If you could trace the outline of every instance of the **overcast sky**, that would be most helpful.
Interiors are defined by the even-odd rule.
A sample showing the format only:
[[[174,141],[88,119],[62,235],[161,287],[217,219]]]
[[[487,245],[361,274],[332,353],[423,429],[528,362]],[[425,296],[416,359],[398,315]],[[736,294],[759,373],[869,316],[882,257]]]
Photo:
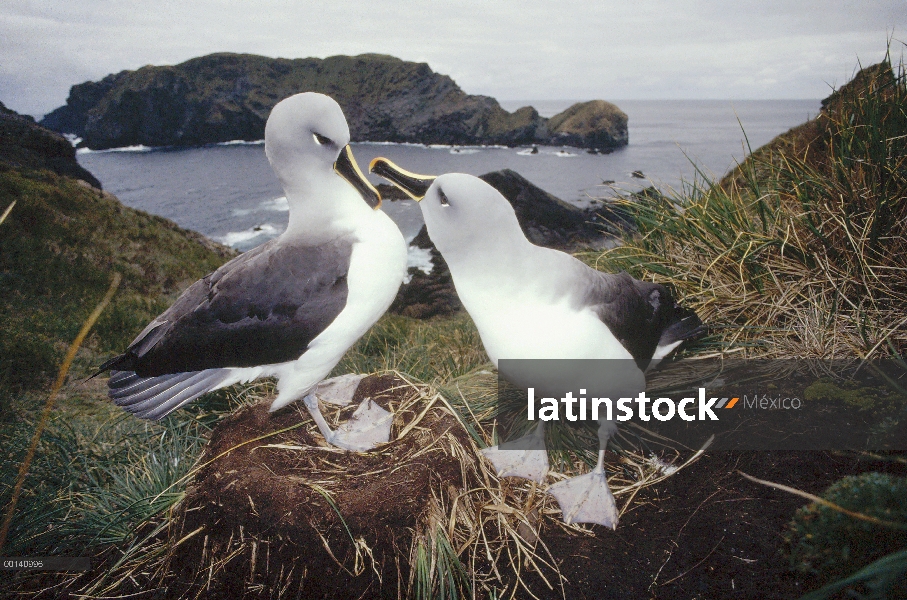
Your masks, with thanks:
[[[435,71],[450,75],[467,93],[491,95],[499,99],[712,99],[823,98],[831,86],[846,82],[858,64],[869,65],[883,58],[887,36],[907,41],[907,0],[695,0],[593,0],[585,1],[501,0],[412,2],[405,0],[334,1],[330,2],[259,0],[241,2],[220,0],[132,2],[113,0],[4,0],[0,8],[0,101],[18,111],[38,116],[64,103],[71,85],[147,64],[173,64],[212,52],[229,51],[292,58],[375,52],[428,63]],[[904,45],[896,40],[892,50],[899,58]]]

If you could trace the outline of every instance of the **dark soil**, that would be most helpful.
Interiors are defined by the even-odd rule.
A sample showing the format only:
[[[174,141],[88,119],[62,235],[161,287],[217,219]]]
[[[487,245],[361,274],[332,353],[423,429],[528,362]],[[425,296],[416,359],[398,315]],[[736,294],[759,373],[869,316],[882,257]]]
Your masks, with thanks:
[[[738,470],[759,478],[782,483],[819,495],[832,483],[845,475],[871,470],[883,471],[889,463],[872,464],[821,452],[750,452],[707,455],[694,465],[639,495],[614,532],[592,525],[593,537],[577,537],[560,528],[548,527],[541,535],[553,555],[562,559],[559,567],[567,579],[566,598],[592,598],[779,599],[796,598],[819,586],[813,579],[791,571],[782,553],[784,532],[796,509],[807,503],[802,498],[751,482],[737,474]],[[537,578],[529,586],[540,599],[562,597],[559,590],[551,591]]]
[[[179,539],[201,527],[201,531],[177,547],[169,564],[173,577],[166,584],[181,595],[201,594],[204,598],[239,598],[244,588],[248,596],[304,598],[351,598],[396,597],[407,589],[407,559],[412,540],[432,496],[451,484],[463,488],[464,483],[459,459],[450,454],[447,436],[457,436],[468,445],[464,432],[452,415],[432,409],[408,435],[368,453],[343,452],[328,448],[301,404],[270,415],[264,403],[239,411],[216,427],[202,461],[219,457],[200,471],[183,504],[184,514],[180,530],[171,532],[171,539]],[[360,384],[352,405],[340,412],[344,421],[363,398],[370,397],[383,407],[396,412],[395,430],[416,418],[416,413],[399,409],[414,392],[412,388],[393,376],[369,377]],[[249,440],[305,421],[304,426],[242,446],[219,458],[222,453]],[[275,443],[300,449],[267,448]],[[415,404],[421,412],[425,403]],[[208,579],[213,564],[214,578]]]
[[[181,528],[170,532],[172,542],[203,528],[176,548],[170,561],[167,595],[230,598],[248,597],[369,598],[405,596],[410,589],[409,556],[414,534],[419,530],[433,498],[478,485],[466,477],[444,436],[452,436],[468,447],[463,430],[447,412],[431,410],[410,434],[369,454],[344,453],[318,448],[324,442],[302,409],[291,407],[270,416],[262,404],[238,412],[216,429],[206,453],[206,461],[249,439],[306,421],[302,427],[237,448],[202,469],[187,496]],[[541,537],[566,580],[561,588],[553,571],[544,572],[553,590],[536,574],[524,569],[516,597],[556,598],[617,598],[756,599],[797,598],[820,585],[818,581],[792,571],[782,553],[786,526],[804,499],[745,480],[738,471],[818,494],[845,475],[872,470],[903,473],[906,469],[893,463],[872,463],[827,452],[714,452],[664,482],[640,491],[614,531],[591,525],[587,536],[565,528],[556,518],[543,520]],[[412,392],[391,376],[364,379],[354,402],[370,395],[386,408],[397,409]],[[422,401],[397,416],[393,437],[425,407]],[[498,566],[511,591],[516,584],[509,565]],[[481,555],[473,565],[480,574],[492,571]],[[264,447],[274,444],[302,446],[302,450]],[[441,442],[415,458],[411,456],[440,438]],[[315,488],[319,486],[331,495],[335,507]]]

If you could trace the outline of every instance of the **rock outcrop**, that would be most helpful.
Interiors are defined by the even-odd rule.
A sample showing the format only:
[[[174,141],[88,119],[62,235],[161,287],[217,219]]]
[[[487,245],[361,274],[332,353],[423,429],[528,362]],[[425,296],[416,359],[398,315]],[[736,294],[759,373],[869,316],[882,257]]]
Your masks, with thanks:
[[[317,91],[334,97],[343,108],[349,122],[353,140],[467,145],[474,144],[572,144],[600,150],[627,144],[626,115],[602,100],[575,106],[548,121],[532,107],[523,107],[510,114],[492,97],[465,94],[450,77],[433,72],[427,64],[409,62],[385,55],[336,56],[323,59],[276,59],[252,55],[222,53],[193,59],[174,66],[149,66],[109,75],[98,82],[86,82],[72,87],[66,105],[46,115],[41,124],[57,131],[77,134],[88,148],[99,149],[142,144],[150,146],[192,146],[236,140],[257,140],[263,137],[264,125],[271,108],[281,99],[302,91]]]
[[[556,144],[601,150],[628,144],[628,116],[614,104],[599,99],[587,102],[575,104],[549,120],[548,127]]]
[[[31,116],[17,114],[0,103],[0,165],[16,168],[47,169],[57,174],[85,181],[96,188],[101,189],[101,183],[89,172],[77,163],[75,149],[70,142],[61,135],[37,124]]]

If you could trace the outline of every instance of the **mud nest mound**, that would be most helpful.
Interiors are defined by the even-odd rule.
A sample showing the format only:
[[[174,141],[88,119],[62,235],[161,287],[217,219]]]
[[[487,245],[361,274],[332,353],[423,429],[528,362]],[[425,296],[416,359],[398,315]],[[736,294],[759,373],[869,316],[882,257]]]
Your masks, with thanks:
[[[238,411],[215,428],[199,469],[169,533],[170,540],[183,540],[170,548],[167,589],[188,596],[235,598],[244,596],[322,598],[399,597],[409,587],[409,560],[414,542],[451,496],[477,485],[468,474],[475,458],[469,437],[454,415],[440,403],[425,397],[417,387],[391,374],[363,379],[350,406],[325,415],[333,427],[347,418],[362,399],[369,398],[396,414],[390,442],[368,453],[348,452],[328,447],[303,406],[299,403],[269,415],[270,400]]]

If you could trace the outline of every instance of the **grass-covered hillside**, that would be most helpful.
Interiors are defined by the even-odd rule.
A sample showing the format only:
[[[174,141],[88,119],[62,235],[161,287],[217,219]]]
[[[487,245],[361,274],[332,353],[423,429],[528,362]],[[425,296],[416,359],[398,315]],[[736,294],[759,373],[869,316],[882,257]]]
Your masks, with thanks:
[[[625,268],[636,276],[669,283],[711,326],[716,349],[747,356],[831,358],[907,356],[907,164],[907,86],[903,64],[895,73],[887,62],[861,70],[853,81],[825,100],[820,115],[755,151],[719,183],[702,177],[675,196],[650,195],[622,203],[635,219],[638,230],[621,247],[589,259],[605,269]]]
[[[45,171],[6,168],[0,172],[0,213],[15,201],[15,205],[0,227],[0,315],[0,395],[3,407],[9,407],[15,393],[43,389],[54,376],[68,344],[73,340],[81,324],[106,292],[114,272],[122,273],[123,284],[95,327],[76,373],[84,376],[97,361],[97,353],[122,351],[132,338],[187,285],[222,264],[233,252],[166,220],[123,206],[115,197],[83,183]]]

